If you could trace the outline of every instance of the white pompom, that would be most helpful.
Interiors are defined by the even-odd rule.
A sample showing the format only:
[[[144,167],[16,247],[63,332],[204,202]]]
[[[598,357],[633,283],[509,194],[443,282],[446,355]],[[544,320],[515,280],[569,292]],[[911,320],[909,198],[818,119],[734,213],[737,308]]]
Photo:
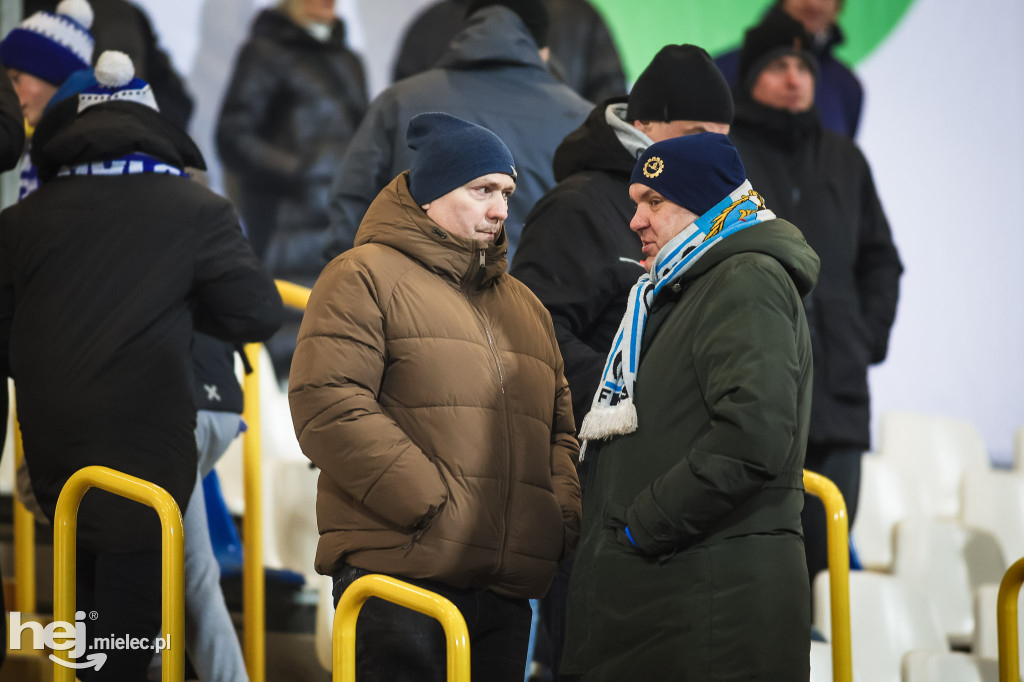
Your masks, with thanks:
[[[98,84],[110,88],[122,87],[131,82],[135,75],[134,67],[130,57],[122,51],[107,50],[100,55],[95,68],[95,74]]]
[[[94,18],[94,13],[90,3],[86,0],[62,0],[56,7],[56,13],[62,15],[67,16],[75,21],[87,29],[91,28]]]

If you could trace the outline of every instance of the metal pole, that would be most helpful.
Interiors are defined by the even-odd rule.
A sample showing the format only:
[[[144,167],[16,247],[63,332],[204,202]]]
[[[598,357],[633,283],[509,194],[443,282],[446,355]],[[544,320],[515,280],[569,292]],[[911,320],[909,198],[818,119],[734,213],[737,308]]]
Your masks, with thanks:
[[[849,543],[847,510],[842,494],[830,480],[816,473],[804,470],[804,485],[807,492],[820,498],[824,505],[827,518],[827,545],[830,587],[833,671],[833,682],[852,682],[852,654],[850,622],[849,575]]]
[[[160,517],[162,538],[162,580],[163,584],[162,627],[168,646],[162,654],[162,679],[166,682],[181,682],[184,678],[184,593],[183,582],[184,560],[182,515],[172,496],[159,486],[106,467],[90,466],[82,469],[71,476],[60,493],[56,507],[54,529],[54,620],[75,623],[77,516],[82,498],[89,489],[96,487],[152,507]],[[54,682],[75,682],[74,668],[54,663]],[[56,658],[70,662],[69,650],[55,651]]]
[[[367,575],[356,580],[342,594],[334,618],[333,647],[333,682],[356,682],[355,649],[356,624],[360,610],[369,597],[378,597],[435,618],[442,623],[446,638],[447,682],[469,682],[471,671],[470,649],[467,626],[460,612],[453,603],[439,595],[388,576],[378,575]]]

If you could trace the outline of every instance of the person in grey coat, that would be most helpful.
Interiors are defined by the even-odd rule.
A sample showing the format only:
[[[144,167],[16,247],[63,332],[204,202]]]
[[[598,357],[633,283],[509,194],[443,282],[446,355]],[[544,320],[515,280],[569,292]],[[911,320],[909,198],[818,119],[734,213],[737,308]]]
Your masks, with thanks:
[[[509,214],[505,227],[509,242],[509,258],[513,255],[525,218],[536,201],[555,185],[552,167],[554,151],[563,138],[582,123],[593,106],[551,75],[537,47],[545,39],[546,12],[539,0],[506,1],[500,4],[475,2],[470,9],[477,6],[437,67],[391,86],[374,101],[350,143],[335,176],[329,212],[331,220],[324,256],[330,259],[351,247],[358,225],[373,199],[393,178],[410,166],[410,151],[403,140],[410,118],[420,113],[439,110],[493,130],[507,144],[518,164],[517,192],[509,200]]]

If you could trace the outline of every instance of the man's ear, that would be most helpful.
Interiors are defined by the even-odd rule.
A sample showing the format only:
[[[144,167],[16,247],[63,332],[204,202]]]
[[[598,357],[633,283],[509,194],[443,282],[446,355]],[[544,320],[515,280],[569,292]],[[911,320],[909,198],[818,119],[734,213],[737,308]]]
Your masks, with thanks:
[[[649,122],[645,121],[638,120],[634,120],[633,123],[634,127],[642,132],[646,133],[649,128]]]
[[[425,211],[429,210],[431,203],[428,202],[428,203],[421,205],[421,208]]]

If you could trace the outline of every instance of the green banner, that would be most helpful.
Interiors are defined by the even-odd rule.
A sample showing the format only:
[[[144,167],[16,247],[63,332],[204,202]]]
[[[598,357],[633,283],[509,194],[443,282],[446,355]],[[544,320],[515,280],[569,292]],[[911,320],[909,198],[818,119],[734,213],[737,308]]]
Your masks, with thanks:
[[[702,46],[714,56],[739,46],[746,29],[758,22],[773,0],[589,0],[604,16],[612,31],[630,81],[634,80],[662,46],[673,43],[692,43]],[[894,28],[915,0],[847,0],[839,19],[847,41],[838,51],[839,58],[854,66],[874,50]]]

